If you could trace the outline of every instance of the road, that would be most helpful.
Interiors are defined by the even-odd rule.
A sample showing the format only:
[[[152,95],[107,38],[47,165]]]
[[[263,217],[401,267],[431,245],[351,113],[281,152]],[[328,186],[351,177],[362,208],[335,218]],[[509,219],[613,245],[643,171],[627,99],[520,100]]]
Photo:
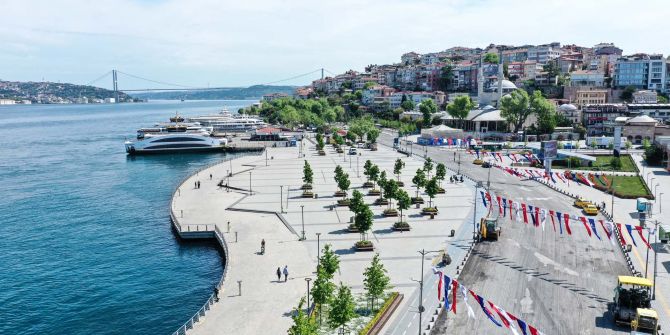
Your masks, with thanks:
[[[628,333],[623,329],[612,329],[614,323],[609,310],[617,275],[628,274],[623,255],[618,247],[596,238],[589,238],[581,224],[572,223],[573,236],[555,234],[549,219],[545,230],[521,223],[503,220],[501,240],[494,242],[483,242],[478,244],[459,278],[460,282],[483,297],[524,320],[546,334],[605,334]],[[578,208],[572,207],[572,199],[533,181],[520,180],[497,169],[485,169],[472,164],[472,158],[462,151],[460,171],[475,179],[485,181],[490,171],[492,193],[549,209],[575,214],[579,214]],[[508,334],[509,330],[499,328],[489,321],[477,306],[474,304],[476,319],[469,319],[463,309],[445,319],[443,312],[431,334],[457,334]],[[427,153],[433,160],[444,163],[453,170],[457,169],[453,152],[438,148],[428,148]],[[379,141],[386,144],[391,142],[393,136],[385,132],[380,137]],[[414,153],[423,153],[426,148],[415,146]]]

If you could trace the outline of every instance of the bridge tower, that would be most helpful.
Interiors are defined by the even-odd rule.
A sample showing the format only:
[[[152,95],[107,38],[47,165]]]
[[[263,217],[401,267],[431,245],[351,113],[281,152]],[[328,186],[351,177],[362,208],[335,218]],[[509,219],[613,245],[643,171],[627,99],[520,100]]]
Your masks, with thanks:
[[[117,80],[117,72],[114,68],[114,70],[112,70],[113,84],[113,89],[115,96],[115,103],[118,103],[119,101],[118,83]]]

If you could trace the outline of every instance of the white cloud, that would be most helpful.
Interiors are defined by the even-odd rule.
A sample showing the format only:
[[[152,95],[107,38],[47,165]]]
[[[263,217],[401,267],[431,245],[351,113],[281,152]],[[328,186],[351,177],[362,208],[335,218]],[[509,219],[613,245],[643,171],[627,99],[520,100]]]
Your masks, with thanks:
[[[413,1],[409,0],[371,1],[248,0],[244,1],[198,0],[186,1],[131,0],[105,1],[70,0],[57,1],[24,0],[3,2],[3,12],[7,13],[0,22],[0,61],[5,64],[0,70],[0,78],[23,80],[47,79],[84,83],[113,68],[159,80],[195,85],[245,85],[276,80],[323,67],[335,72],[361,68],[370,63],[382,64],[397,61],[403,52],[414,50],[420,52],[438,51],[456,45],[482,47],[490,43],[511,44],[536,44],[556,41],[590,46],[599,42],[614,42],[627,52],[670,52],[670,43],[664,26],[670,3],[662,0],[640,1],[621,0],[603,1],[571,0],[561,1],[481,0]],[[124,78],[126,84],[140,85]]]

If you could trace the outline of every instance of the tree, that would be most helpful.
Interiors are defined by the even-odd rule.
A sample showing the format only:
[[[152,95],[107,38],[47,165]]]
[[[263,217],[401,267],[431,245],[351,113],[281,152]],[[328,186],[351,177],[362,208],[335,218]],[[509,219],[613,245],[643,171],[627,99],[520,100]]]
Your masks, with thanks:
[[[620,158],[621,157],[613,157],[610,161],[610,165],[613,170],[621,170],[622,166],[622,162]]]
[[[369,142],[370,143],[375,143],[377,139],[380,134],[380,130],[375,127],[372,128],[368,130],[366,135]]]
[[[320,269],[322,269],[327,276],[327,278],[332,279],[335,273],[339,270],[339,266],[340,262],[339,258],[332,249],[330,244],[326,244],[324,247],[319,263],[320,263]]]
[[[303,170],[303,182],[306,184],[311,185],[313,182],[313,172],[309,163],[305,160],[305,162]]]
[[[349,208],[354,214],[356,214],[362,211],[365,205],[364,201],[363,194],[357,190],[354,190],[352,194],[352,198],[350,199]]]
[[[632,143],[630,141],[626,141],[624,145],[627,152],[632,148]]]
[[[369,267],[364,270],[364,288],[365,286],[367,296],[371,299],[371,311],[374,311],[374,306],[378,299],[382,297],[385,290],[389,287],[390,279],[386,270],[380,260],[378,252],[373,258]]]
[[[438,109],[436,104],[434,103],[432,99],[427,99],[422,102],[419,106],[420,112],[422,113],[423,117],[423,125],[428,127],[431,123],[432,118],[432,114],[436,113]]]
[[[376,85],[378,83],[374,82],[366,82],[363,87],[363,89],[369,89]]]
[[[635,87],[631,86],[627,86],[622,92],[620,95],[620,99],[625,101],[627,102],[631,102],[633,98],[633,94],[636,90]]]
[[[385,193],[385,188],[388,181],[387,178],[386,171],[382,171],[378,179],[378,184],[380,187],[380,201],[383,197],[383,193]]]
[[[416,187],[416,198],[420,197],[419,196],[419,192],[420,188],[425,186],[426,181],[426,177],[425,173],[423,169],[417,169],[416,173],[412,180]]]
[[[448,64],[441,68],[440,76],[438,80],[438,86],[441,90],[446,91],[451,90],[454,75],[453,71],[454,69],[452,65]]]
[[[335,289],[335,285],[332,281],[332,277],[328,276],[323,268],[319,268],[317,271],[317,277],[315,281],[311,292],[314,303],[319,306],[319,325],[322,321],[322,317],[323,305],[330,303],[333,298],[333,294]]]
[[[438,191],[438,185],[437,178],[435,177],[426,182],[425,190],[426,194],[429,196],[429,207],[432,207],[432,199],[434,198]]]
[[[660,103],[668,103],[669,100],[667,96],[660,94],[659,94],[657,98],[657,102]]]
[[[380,173],[379,167],[377,165],[373,165],[370,169],[369,176],[369,180],[373,182],[373,186],[372,188],[374,189]]]
[[[460,127],[463,128],[463,121],[475,107],[474,103],[469,96],[459,96],[454,99],[454,101],[447,106],[447,111],[449,115],[459,120]]]
[[[424,162],[423,169],[425,173],[426,171],[427,178],[429,178],[433,168],[433,162],[431,158],[429,156]]]
[[[347,192],[350,186],[350,182],[348,174],[344,173],[342,168],[341,168],[338,164],[335,170],[335,177],[334,177],[339,189],[343,192],[344,192],[343,198],[346,198],[347,194]]]
[[[503,63],[503,74],[505,78],[510,78],[509,72],[508,65],[507,63]]]
[[[540,115],[551,115],[552,105],[544,98],[539,90],[534,91],[530,97],[524,90],[515,90],[508,96],[504,97],[501,101],[501,116],[505,118],[514,128],[513,132],[517,133],[521,128],[528,117],[533,114]]]
[[[440,182],[440,187],[441,185],[441,181],[443,181],[446,176],[447,171],[446,170],[446,166],[442,163],[438,163],[436,166],[436,171],[435,176]]]
[[[373,217],[374,215],[367,204],[366,204],[361,207],[361,211],[355,215],[354,225],[356,229],[360,232],[361,236],[361,241],[363,240],[366,233],[372,228],[373,222]]]
[[[531,99],[531,108],[536,110],[537,118],[537,122],[538,132],[541,134],[548,134],[552,133],[557,125],[557,115],[556,110],[554,105],[542,97],[543,98],[537,99]]]
[[[397,180],[400,181],[400,176],[405,165],[405,163],[399,158],[395,161],[393,173],[397,176]]]
[[[370,160],[366,160],[366,161],[364,165],[364,175],[366,176],[368,183],[370,180],[370,175],[373,164]]]
[[[408,99],[402,102],[401,103],[401,108],[406,111],[410,111],[414,109],[415,107],[415,105],[412,99]]]
[[[392,207],[392,201],[396,196],[399,189],[398,185],[396,181],[391,179],[391,180],[386,181],[384,187],[384,196],[389,202],[389,208]]]
[[[401,189],[400,188],[396,194],[397,206],[397,207],[400,211],[400,222],[402,222],[403,214],[403,210],[409,209],[411,205],[411,200],[408,194],[405,190]]]
[[[344,326],[356,316],[355,309],[355,303],[350,288],[341,283],[340,284],[335,297],[331,303],[331,308],[328,317],[328,325],[332,328],[339,328],[342,333],[344,332]]]
[[[304,303],[305,305],[305,297],[301,298],[301,299],[297,308],[295,308],[292,318],[293,320],[293,325],[289,328],[288,333],[290,335],[318,335],[318,327],[314,320],[308,315],[304,313],[303,308]]]
[[[483,61],[487,63],[496,64],[500,63],[499,62],[499,58],[497,54],[495,53],[489,53],[485,54]]]
[[[547,64],[543,66],[543,71],[547,72],[547,76],[550,78],[556,77],[560,72],[560,68],[558,66],[557,61],[553,60],[548,62],[547,63]]]

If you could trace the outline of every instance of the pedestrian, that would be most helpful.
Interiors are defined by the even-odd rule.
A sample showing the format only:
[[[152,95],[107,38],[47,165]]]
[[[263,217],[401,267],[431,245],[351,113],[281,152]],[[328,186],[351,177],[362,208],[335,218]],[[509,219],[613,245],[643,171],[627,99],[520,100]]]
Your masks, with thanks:
[[[288,274],[289,274],[287,265],[286,264],[283,270],[284,277],[285,279],[285,283],[287,280]]]
[[[210,178],[211,181],[213,177],[211,173],[210,174],[209,176]]]
[[[197,190],[198,185],[196,180],[194,183],[194,186]]]
[[[217,301],[218,303],[219,299],[219,290],[216,286],[214,289],[215,301]]]
[[[276,274],[278,278],[278,282],[282,281],[281,280],[281,269],[279,266],[276,271]]]

